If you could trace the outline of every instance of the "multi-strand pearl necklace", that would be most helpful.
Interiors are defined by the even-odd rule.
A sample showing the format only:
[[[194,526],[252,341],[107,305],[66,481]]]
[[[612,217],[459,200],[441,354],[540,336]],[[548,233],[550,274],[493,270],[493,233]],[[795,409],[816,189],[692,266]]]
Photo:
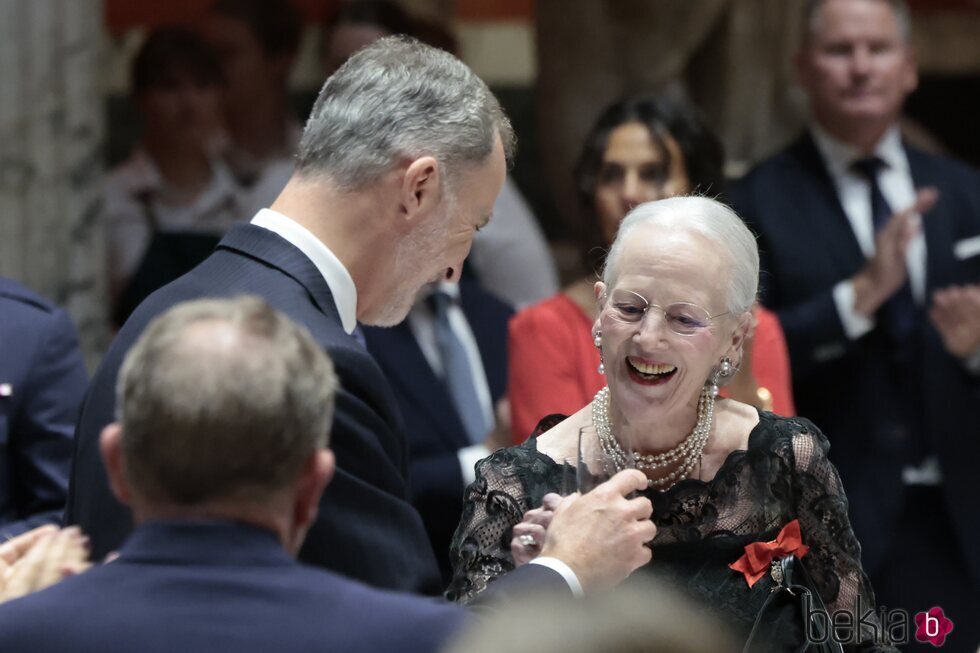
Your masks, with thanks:
[[[672,466],[680,460],[681,464],[673,472],[663,477],[655,479],[648,479],[648,487],[667,489],[689,475],[701,458],[712,428],[715,397],[707,386],[702,391],[699,399],[697,423],[691,433],[675,447],[663,453],[643,455],[634,451],[631,456],[625,452],[611,431],[608,415],[608,409],[610,400],[608,387],[601,389],[595,396],[592,402],[592,414],[600,448],[604,454],[610,457],[618,470],[634,467],[642,471],[653,471]]]

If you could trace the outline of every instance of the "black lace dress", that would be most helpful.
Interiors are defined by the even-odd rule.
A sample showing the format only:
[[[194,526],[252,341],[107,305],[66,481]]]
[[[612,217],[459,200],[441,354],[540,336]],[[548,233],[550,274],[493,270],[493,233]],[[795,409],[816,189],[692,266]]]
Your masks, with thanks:
[[[659,575],[718,611],[737,633],[747,636],[755,618],[775,583],[767,574],[750,589],[743,575],[727,566],[741,556],[747,543],[773,540],[784,525],[799,518],[804,543],[811,549],[803,559],[830,613],[838,609],[860,610],[856,618],[869,611],[880,636],[872,590],[859,562],[860,548],[847,518],[847,502],[838,474],[827,458],[828,443],[824,435],[807,420],[760,413],[760,421],[750,434],[747,450],[732,451],[711,481],[685,479],[666,491],[648,490],[645,494],[653,503],[653,520],[659,529],[652,543],[653,559],[644,570]],[[514,568],[509,549],[512,527],[521,521],[524,512],[541,505],[543,496],[560,488],[563,467],[538,450],[534,436],[524,444],[499,451],[477,464],[475,481],[465,491],[463,515],[450,547],[455,576],[446,594],[450,599],[466,603],[498,576]],[[896,650],[875,640],[875,632],[865,626],[846,650]],[[780,631],[785,636],[787,651],[803,639],[802,618],[790,617]],[[561,416],[546,419],[552,426]]]

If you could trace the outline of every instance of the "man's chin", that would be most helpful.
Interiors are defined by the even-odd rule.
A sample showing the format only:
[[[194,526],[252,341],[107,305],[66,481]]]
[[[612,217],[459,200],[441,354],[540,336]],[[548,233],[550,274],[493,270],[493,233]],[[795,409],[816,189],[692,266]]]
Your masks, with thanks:
[[[394,304],[382,307],[377,313],[364,316],[359,320],[361,324],[368,326],[383,327],[390,327],[398,325],[405,320],[412,307],[411,302],[406,305]]]

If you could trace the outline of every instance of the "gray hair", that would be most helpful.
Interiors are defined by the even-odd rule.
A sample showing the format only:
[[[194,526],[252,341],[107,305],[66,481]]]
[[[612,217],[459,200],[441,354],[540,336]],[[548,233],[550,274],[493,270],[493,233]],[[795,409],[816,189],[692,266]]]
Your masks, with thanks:
[[[508,162],[512,159],[515,141],[512,129],[497,100],[485,84],[463,63],[447,52],[433,48],[409,37],[395,36],[383,38],[354,54],[325,83],[315,103],[303,133],[298,152],[297,171],[302,176],[325,174],[335,183],[346,189],[358,189],[372,182],[402,160],[431,155],[443,165],[448,184],[457,166],[484,162],[492,152],[496,136],[500,136]]]
[[[149,499],[191,506],[217,499],[241,498],[260,501],[295,481],[312,452],[326,446],[333,413],[334,394],[338,384],[331,361],[305,328],[296,324],[255,296],[230,299],[197,300],[180,304],[153,320],[126,356],[116,386],[118,420],[122,425],[122,447],[129,483]]]
[[[904,0],[878,0],[886,3],[891,9],[897,21],[902,40],[908,43],[911,33],[911,17],[908,5]],[[819,11],[827,0],[806,0],[803,10],[804,41],[810,37],[816,32],[819,15]]]
[[[633,209],[620,224],[615,240],[610,249],[603,274],[603,282],[610,288],[615,282],[618,264],[625,242],[636,227],[647,225],[657,225],[698,233],[719,246],[729,257],[730,278],[718,281],[728,287],[727,310],[734,315],[740,315],[750,310],[757,297],[759,273],[759,256],[755,237],[741,219],[731,208],[716,200],[700,196],[679,196],[641,204]]]

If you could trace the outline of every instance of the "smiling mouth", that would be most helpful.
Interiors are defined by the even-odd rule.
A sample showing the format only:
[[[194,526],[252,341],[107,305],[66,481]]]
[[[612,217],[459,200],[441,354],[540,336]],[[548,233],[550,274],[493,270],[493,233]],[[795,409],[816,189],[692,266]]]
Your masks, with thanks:
[[[676,374],[677,370],[676,366],[665,364],[650,364],[633,360],[627,357],[626,361],[629,374],[637,382],[648,385],[658,385],[667,382]]]

